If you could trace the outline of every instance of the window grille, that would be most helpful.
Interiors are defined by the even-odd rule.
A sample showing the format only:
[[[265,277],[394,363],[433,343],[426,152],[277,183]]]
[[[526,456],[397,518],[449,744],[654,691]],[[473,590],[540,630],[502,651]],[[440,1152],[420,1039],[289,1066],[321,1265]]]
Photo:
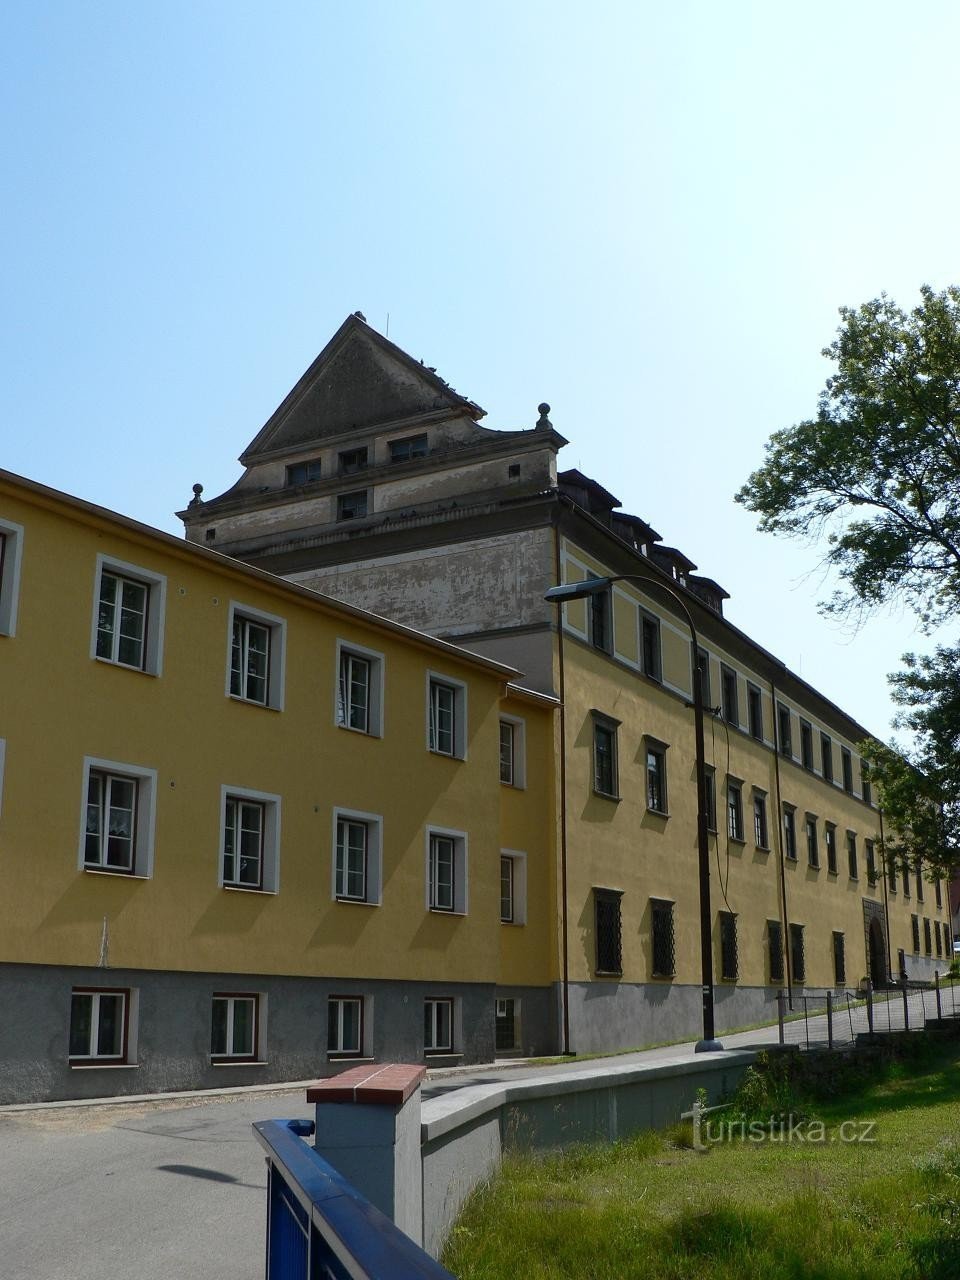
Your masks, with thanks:
[[[782,928],[780,922],[770,920],[768,924],[769,969],[771,982],[784,982],[784,962]]]
[[[653,975],[658,976],[672,976],[675,972],[674,903],[666,901],[652,900],[652,927]]]
[[[738,959],[736,915],[728,912],[720,912],[721,973],[721,977],[726,980],[736,980],[738,976]]]
[[[620,974],[622,968],[621,894],[615,891],[603,890],[595,890],[596,967],[598,972]]]

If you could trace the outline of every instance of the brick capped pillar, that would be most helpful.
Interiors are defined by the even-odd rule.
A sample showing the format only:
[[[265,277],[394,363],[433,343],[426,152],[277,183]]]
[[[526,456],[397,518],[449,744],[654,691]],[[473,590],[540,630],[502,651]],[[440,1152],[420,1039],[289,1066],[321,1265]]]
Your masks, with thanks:
[[[316,1121],[315,1150],[369,1200],[418,1244],[422,1244],[422,1169],[420,1143],[420,1097],[424,1066],[390,1064],[356,1067],[318,1082],[307,1090],[307,1102],[315,1104]]]

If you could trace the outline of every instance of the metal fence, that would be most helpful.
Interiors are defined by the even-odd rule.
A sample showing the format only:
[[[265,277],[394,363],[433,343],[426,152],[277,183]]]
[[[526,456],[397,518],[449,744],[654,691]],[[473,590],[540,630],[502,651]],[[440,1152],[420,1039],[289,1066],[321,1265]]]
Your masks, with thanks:
[[[304,1119],[255,1122],[253,1131],[268,1155],[268,1209],[265,1277],[269,1280],[454,1280],[450,1272],[428,1255],[353,1187],[303,1139],[315,1132],[313,1123]]]
[[[778,993],[778,1030],[780,1044],[802,1049],[839,1049],[853,1045],[859,1036],[918,1031],[930,1027],[947,1026],[955,1020],[960,1024],[960,983],[936,975],[932,983],[906,981],[880,989],[873,989],[869,983],[855,991],[844,989]]]

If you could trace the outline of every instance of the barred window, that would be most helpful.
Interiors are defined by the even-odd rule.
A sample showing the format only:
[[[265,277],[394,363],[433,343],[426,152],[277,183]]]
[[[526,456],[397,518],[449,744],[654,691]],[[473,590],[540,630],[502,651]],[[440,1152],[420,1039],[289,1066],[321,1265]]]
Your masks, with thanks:
[[[621,974],[622,967],[621,891],[594,889],[596,950],[596,969],[598,973]]]
[[[768,920],[767,929],[769,968],[770,981],[774,983],[782,983],[784,979],[784,961],[782,928],[780,921]]]
[[[804,936],[804,925],[791,923],[789,927],[791,956],[792,981],[797,984],[802,984],[805,980],[805,959]]]
[[[721,977],[725,980],[736,981],[738,974],[737,919],[735,913],[725,912],[720,912]]]
[[[914,953],[919,954],[920,950],[920,938],[919,919],[917,915],[911,915],[912,944]]]
[[[834,931],[832,935],[833,943],[835,986],[842,986],[846,983],[845,968],[845,938],[842,932]]]
[[[655,976],[672,976],[675,972],[674,904],[670,901],[651,899],[652,921],[652,971]]]

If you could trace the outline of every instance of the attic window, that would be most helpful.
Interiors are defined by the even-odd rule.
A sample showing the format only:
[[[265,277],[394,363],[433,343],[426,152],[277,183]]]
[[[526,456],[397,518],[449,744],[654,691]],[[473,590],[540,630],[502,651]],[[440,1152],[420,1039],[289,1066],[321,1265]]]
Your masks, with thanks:
[[[400,463],[428,456],[428,438],[426,434],[389,441],[390,463]]]
[[[339,470],[341,474],[351,474],[365,469],[368,465],[368,448],[364,446],[355,449],[339,452]]]
[[[321,479],[321,462],[318,458],[290,465],[286,468],[286,486],[293,486],[315,481]]]

